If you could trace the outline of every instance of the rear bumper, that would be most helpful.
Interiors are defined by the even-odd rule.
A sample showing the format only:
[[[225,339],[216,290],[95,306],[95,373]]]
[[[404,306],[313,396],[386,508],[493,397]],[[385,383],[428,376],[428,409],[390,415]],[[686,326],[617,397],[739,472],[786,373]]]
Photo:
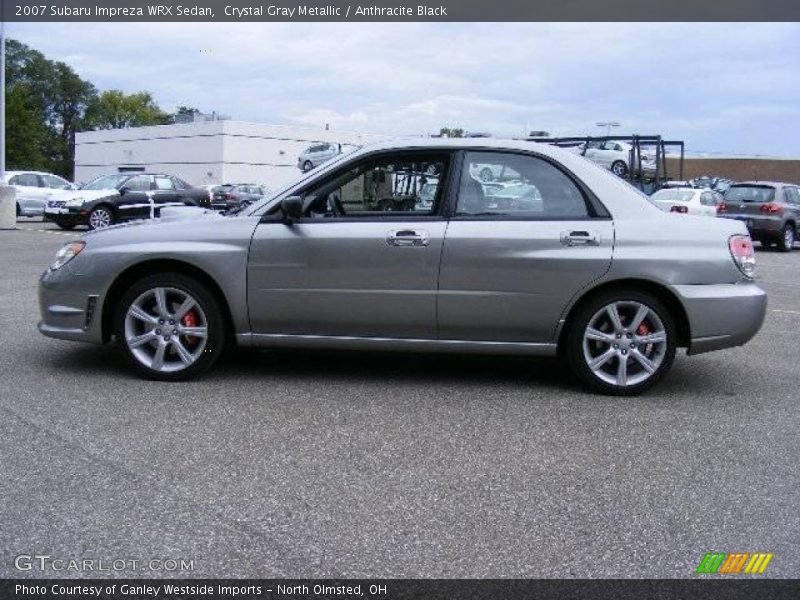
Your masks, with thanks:
[[[738,284],[680,285],[671,287],[680,300],[687,314],[691,338],[687,353],[691,355],[742,345],[752,339],[761,328],[766,314],[767,300],[766,292],[752,282]]]
[[[784,225],[784,220],[780,215],[775,217],[743,214],[724,214],[719,216],[725,218],[744,222],[751,237],[755,240],[781,238]]]

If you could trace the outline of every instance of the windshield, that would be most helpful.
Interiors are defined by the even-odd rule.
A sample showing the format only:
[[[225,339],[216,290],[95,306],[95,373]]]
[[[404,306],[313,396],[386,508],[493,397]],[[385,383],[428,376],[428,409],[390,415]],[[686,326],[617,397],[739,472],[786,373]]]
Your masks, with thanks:
[[[81,189],[86,190],[94,190],[117,189],[125,181],[130,177],[130,175],[120,174],[108,175],[97,178],[84,185]]]
[[[724,193],[724,200],[727,202],[742,202],[765,203],[771,202],[774,198],[775,194],[775,189],[767,186],[746,186],[732,186]]]
[[[694,190],[668,189],[662,189],[652,195],[652,199],[656,201],[683,202],[689,202],[692,198],[694,194]]]

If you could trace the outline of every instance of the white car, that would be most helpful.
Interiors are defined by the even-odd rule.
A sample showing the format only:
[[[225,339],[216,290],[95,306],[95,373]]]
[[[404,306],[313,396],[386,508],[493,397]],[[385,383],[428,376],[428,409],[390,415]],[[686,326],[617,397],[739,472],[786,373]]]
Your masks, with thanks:
[[[585,157],[610,170],[615,174],[621,177],[626,177],[632,172],[638,171],[638,164],[630,165],[631,161],[638,162],[632,155],[633,146],[625,142],[612,140],[587,143],[582,153]],[[644,173],[654,173],[656,169],[655,161],[646,150],[641,150],[641,168]]]
[[[68,191],[75,190],[76,186],[65,179],[51,173],[35,171],[6,171],[3,183],[14,187],[16,191],[16,216],[43,216],[45,206],[48,200],[64,195]]]
[[[667,212],[706,216],[717,216],[717,206],[722,199],[721,195],[711,190],[691,188],[686,188],[672,188],[662,189],[652,194],[651,199],[658,207]]]

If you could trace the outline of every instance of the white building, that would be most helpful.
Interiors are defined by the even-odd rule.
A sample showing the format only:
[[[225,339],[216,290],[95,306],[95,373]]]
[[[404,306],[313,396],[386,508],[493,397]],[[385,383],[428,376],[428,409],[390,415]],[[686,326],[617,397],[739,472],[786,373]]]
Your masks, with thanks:
[[[310,145],[321,142],[335,142],[345,145],[361,146],[387,137],[375,135],[308,127],[282,126],[225,120],[76,133],[75,164],[75,182],[86,182],[100,175],[119,172],[161,172],[175,175],[196,186],[226,183],[259,183],[273,189],[295,178],[301,173],[297,166],[298,156]]]

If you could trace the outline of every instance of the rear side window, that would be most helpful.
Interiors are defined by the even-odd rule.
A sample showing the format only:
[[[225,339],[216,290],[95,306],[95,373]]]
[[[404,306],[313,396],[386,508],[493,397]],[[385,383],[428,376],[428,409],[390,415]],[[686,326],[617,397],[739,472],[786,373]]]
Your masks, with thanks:
[[[588,218],[590,214],[585,197],[574,181],[561,170],[546,160],[528,155],[493,152],[468,152],[462,172],[456,215],[540,219],[575,219]],[[481,173],[489,172],[504,176],[481,177]]]
[[[41,187],[37,175],[29,173],[25,173],[14,176],[9,182],[12,185],[16,185],[32,187]]]
[[[775,188],[768,186],[744,185],[730,187],[725,193],[724,198],[726,202],[741,202],[764,203],[773,201],[775,194]]]
[[[795,205],[800,205],[800,192],[798,192],[798,188],[792,188],[785,188],[784,191],[788,203]]]
[[[700,203],[705,206],[716,206],[716,200],[714,194],[710,192],[703,192],[700,197]]]

